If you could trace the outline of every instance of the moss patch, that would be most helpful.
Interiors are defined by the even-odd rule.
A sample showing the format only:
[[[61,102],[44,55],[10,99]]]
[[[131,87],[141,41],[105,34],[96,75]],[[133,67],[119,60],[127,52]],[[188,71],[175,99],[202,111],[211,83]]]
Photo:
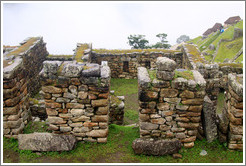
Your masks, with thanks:
[[[235,68],[239,67],[237,68],[243,68],[243,64],[241,63],[220,63],[219,66],[221,67],[225,66],[229,66]]]
[[[188,70],[184,71],[179,71],[175,70],[175,73],[174,78],[176,78],[180,77],[184,78],[188,80],[194,80],[193,72]]]
[[[83,60],[81,59],[84,55],[84,50],[89,49],[89,45],[87,44],[81,44],[81,45],[78,49],[77,47],[76,57],[75,55],[75,60],[78,62],[83,62]]]
[[[188,50],[188,54],[189,53],[193,55],[192,58],[194,63],[195,61],[195,63],[198,62],[204,63],[204,60],[201,56],[201,55],[199,51],[194,45],[187,44],[185,45]]]
[[[111,95],[111,103],[115,103],[118,107],[119,104],[121,104],[121,100],[116,96],[115,95]]]
[[[153,52],[157,52],[172,53],[179,52],[181,51],[174,50],[158,49],[110,49],[112,50],[106,49],[93,49],[93,51],[99,54],[117,54],[128,53],[132,53],[136,52],[139,53],[143,52],[143,51],[148,53]]]
[[[58,58],[72,58],[74,56],[72,55],[55,55],[49,54],[48,57],[53,58],[51,57]]]
[[[157,70],[148,70],[149,78],[150,76],[151,81],[153,81],[156,77]]]

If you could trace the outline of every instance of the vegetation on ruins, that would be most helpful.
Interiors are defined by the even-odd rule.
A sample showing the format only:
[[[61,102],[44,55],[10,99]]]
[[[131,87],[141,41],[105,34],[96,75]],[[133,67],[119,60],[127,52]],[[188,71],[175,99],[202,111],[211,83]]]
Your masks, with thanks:
[[[81,59],[84,55],[84,50],[89,49],[88,44],[81,44],[77,49],[76,55],[75,56],[75,60],[78,62],[83,62],[83,60]]]
[[[179,44],[183,42],[189,41],[190,39],[190,37],[186,35],[182,35],[178,38],[177,38],[176,42]]]
[[[175,50],[159,49],[155,49],[151,48],[153,49],[110,49],[112,50],[108,49],[93,49],[94,52],[100,54],[119,54],[134,53],[147,53],[156,52],[171,53],[180,52],[179,50]]]
[[[188,80],[194,80],[193,72],[188,70],[183,71],[179,71],[175,70],[175,73],[174,78],[176,78],[180,77],[184,78]]]

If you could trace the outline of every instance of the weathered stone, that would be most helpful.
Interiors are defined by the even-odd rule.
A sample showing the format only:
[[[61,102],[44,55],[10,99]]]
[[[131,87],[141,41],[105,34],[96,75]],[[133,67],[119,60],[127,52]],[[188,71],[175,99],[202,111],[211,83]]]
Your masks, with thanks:
[[[83,126],[88,127],[93,127],[98,126],[98,123],[92,122],[85,122],[84,121]]]
[[[208,142],[211,142],[217,138],[217,131],[216,118],[216,114],[213,103],[209,98],[208,96],[205,96],[203,106],[203,118],[204,116],[203,124],[205,135]]]
[[[148,114],[143,114],[139,113],[139,119],[143,122],[148,122],[150,118]]]
[[[181,154],[177,153],[176,153],[171,156],[175,159],[178,159],[183,157]]]
[[[92,122],[108,122],[108,116],[106,115],[95,115],[95,116],[91,118]]]
[[[184,117],[177,117],[175,120],[179,122],[189,122],[190,120],[188,118]]]
[[[154,79],[152,82],[153,87],[160,88],[166,88],[170,87],[170,82],[169,81],[165,81],[157,79]]]
[[[58,115],[58,111],[55,109],[50,108],[46,108],[46,112],[48,116],[57,115]]]
[[[184,147],[186,148],[190,148],[194,147],[194,142],[189,142],[191,143],[184,143]]]
[[[178,104],[180,103],[181,99],[182,98],[164,98],[164,101],[169,103]]]
[[[83,125],[83,123],[81,122],[76,122],[78,123],[73,123],[69,124],[69,126],[74,127],[82,127]],[[85,127],[87,127],[86,125]]]
[[[70,102],[70,99],[61,97],[60,97],[56,99],[56,102],[61,103],[66,103]]]
[[[67,103],[66,106],[66,108],[70,108],[79,109],[83,109],[84,107],[84,105],[83,104],[75,103]]]
[[[109,92],[107,93],[101,93],[97,96],[100,98],[102,98],[107,99],[109,96]]]
[[[154,124],[146,122],[140,122],[140,128],[143,130],[154,130],[158,129],[159,125],[158,124]]]
[[[54,124],[64,124],[67,122],[62,119],[63,118],[57,117],[48,117],[47,120],[49,123]]]
[[[161,89],[160,95],[161,97],[170,98],[177,97],[178,94],[178,90],[174,89]]]
[[[97,142],[100,143],[107,143],[107,138],[97,138]]]
[[[164,125],[160,125],[160,130],[165,131],[172,129],[171,128],[171,126]]]
[[[194,98],[194,93],[191,91],[186,90],[184,91],[179,95],[181,98],[185,98],[190,99]]]
[[[16,105],[16,103],[17,105],[20,100],[20,96],[16,96],[16,97],[9,99],[5,100],[4,102],[5,106],[10,107],[12,107]]]
[[[74,122],[78,122],[87,121],[91,118],[90,117],[84,116],[81,116],[72,118],[70,119]]]
[[[106,99],[101,99],[97,100],[92,100],[92,106],[95,107],[104,107],[108,105],[108,100]]]
[[[71,112],[72,115],[75,116],[81,116],[85,114],[85,109],[72,109]]]
[[[229,126],[230,127],[230,131],[232,134],[239,135],[243,135],[243,126],[239,125],[233,125],[231,122]]]
[[[71,131],[71,127],[62,127],[61,125],[60,130],[62,132],[70,132]]]
[[[156,113],[157,112],[156,109],[142,109],[139,111],[143,114]]]
[[[188,99],[186,100],[182,100],[182,104],[189,105],[202,105],[203,103],[203,99]]]
[[[179,140],[155,140],[147,138],[137,138],[137,139],[133,141],[132,145],[133,151],[134,149],[135,154],[142,154],[151,155],[155,155],[159,156],[164,155],[176,153],[181,149],[181,144]]]
[[[101,78],[109,78],[111,75],[111,71],[109,67],[110,66],[101,66],[101,70],[100,68],[101,72],[100,70],[101,74]]]
[[[190,106],[188,109],[188,111],[197,112],[201,112],[203,108],[203,105],[198,105],[200,106]]]
[[[166,111],[169,110],[170,107],[168,103],[158,103],[157,106],[158,110]]]
[[[107,128],[106,130],[93,130],[85,134],[88,136],[91,137],[101,137],[102,138],[107,137],[108,133],[108,132]]]
[[[188,137],[181,140],[182,143],[193,142],[195,142],[196,138],[196,136],[190,136],[192,137]]]
[[[157,78],[162,80],[167,81],[172,80],[175,74],[174,72],[166,71],[157,71],[156,76]]]
[[[82,92],[78,92],[78,98],[81,99],[86,99],[88,94],[89,93],[85,92],[81,91]]]
[[[90,63],[86,64],[86,66],[84,66],[84,70],[82,72],[82,76],[87,77],[100,77],[100,66],[97,64],[88,64]]]
[[[19,105],[15,105],[14,107],[3,107],[3,115],[13,115],[17,114],[17,113],[19,110]]]
[[[178,139],[182,139],[186,138],[186,137],[185,133],[176,133],[176,138]]]
[[[97,115],[107,115],[107,114],[109,110],[107,106],[105,107],[98,107],[97,111],[96,112]]]
[[[188,110],[189,106],[188,105],[178,104],[177,106],[176,104],[176,109],[184,111]]]
[[[235,144],[229,143],[228,146],[229,149],[238,150],[244,151],[243,150],[243,144]]]
[[[50,103],[46,102],[45,104],[46,108],[61,108],[61,103],[56,103],[54,102]]]
[[[69,63],[65,64],[61,72],[61,75],[67,77],[79,77],[81,74],[81,72],[83,69],[84,64],[76,64],[72,63]]]
[[[46,93],[51,93],[58,94],[62,93],[62,89],[60,88],[59,88],[52,86],[42,86],[42,91]]]
[[[159,71],[174,71],[176,69],[177,65],[175,61],[165,57],[158,57],[156,61],[156,64]]]
[[[178,126],[183,128],[190,129],[197,129],[199,125],[199,123],[188,123],[178,122]]]
[[[187,87],[188,82],[186,81],[188,80],[181,77],[179,77],[177,78],[172,81],[172,86],[171,84],[172,88],[176,89],[183,90]]]
[[[163,124],[167,121],[163,118],[158,118],[156,119],[151,119],[151,123],[156,124]]]
[[[67,151],[71,150],[75,147],[76,143],[76,140],[74,136],[72,135],[57,135],[49,133],[33,133],[31,134],[19,134],[18,137],[19,149],[23,150],[42,151]]]
[[[146,88],[150,86],[150,82],[151,82],[147,69],[143,67],[138,67],[138,83],[140,86],[141,87]]]
[[[139,91],[139,100],[142,101],[146,102],[156,100],[158,97],[158,93],[157,92],[145,91]]]
[[[157,114],[150,114],[150,118],[152,119],[161,118],[161,116]]]
[[[74,127],[73,132],[78,133],[84,133],[89,131],[89,128],[87,127]]]
[[[77,88],[78,87],[74,85],[70,85],[69,88],[69,90],[72,94],[77,95],[78,91]]]

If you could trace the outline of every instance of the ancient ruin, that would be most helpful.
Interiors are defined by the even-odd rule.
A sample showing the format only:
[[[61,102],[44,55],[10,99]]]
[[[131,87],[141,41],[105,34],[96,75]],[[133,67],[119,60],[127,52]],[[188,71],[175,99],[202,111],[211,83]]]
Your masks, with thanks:
[[[124,117],[124,96],[115,96],[110,90],[110,78],[137,78],[139,95],[139,120],[140,138],[133,142],[133,148],[136,153],[158,155],[177,153],[181,146],[188,148],[194,147],[194,143],[199,135],[205,135],[207,141],[211,142],[217,138],[222,142],[228,142],[228,149],[243,150],[243,68],[229,63],[212,64],[207,63],[194,44],[184,44],[181,50],[164,50],[160,49],[146,50],[119,50],[121,51],[93,49],[91,44],[77,44],[74,56],[50,56],[47,50],[42,37],[34,37],[24,40],[19,46],[4,52],[3,69],[3,133],[5,137],[19,138],[20,149],[30,149],[34,147],[43,151],[60,151],[59,147],[39,149],[34,140],[33,145],[25,146],[22,142],[28,142],[28,136],[22,134],[24,128],[33,115],[47,121],[51,134],[43,133],[44,142],[48,138],[72,140],[70,144],[63,145],[70,151],[74,146],[75,141],[106,143],[109,130],[109,124],[113,123],[121,125]],[[218,115],[215,110],[218,93],[225,90],[226,97],[224,111]],[[42,96],[36,103],[32,97],[38,93]],[[38,138],[40,133],[35,133],[29,137]],[[165,147],[169,147],[169,151],[161,151]]]

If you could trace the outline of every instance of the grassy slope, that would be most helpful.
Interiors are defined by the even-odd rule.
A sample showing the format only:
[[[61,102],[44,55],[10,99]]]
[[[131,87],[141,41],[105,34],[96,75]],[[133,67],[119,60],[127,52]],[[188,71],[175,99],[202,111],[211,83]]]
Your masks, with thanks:
[[[188,43],[192,43],[198,45],[199,42],[202,38],[202,36],[199,36],[187,42]]]
[[[188,42],[189,44],[191,41],[195,41],[193,43],[198,45],[200,51],[206,52],[206,53],[210,55],[204,56],[207,61],[213,60],[211,55],[215,53],[215,51],[218,46],[218,42],[222,39],[231,39],[233,38],[234,30],[235,26],[237,28],[243,29],[243,21],[241,21],[236,24],[237,25],[231,26],[227,29],[222,34],[218,33],[215,35],[214,36],[215,33],[210,34],[207,39],[201,40],[197,40],[200,39],[200,36]],[[236,41],[235,41],[227,43],[226,42],[222,42],[218,52],[218,59],[216,56],[215,62],[223,62],[225,58],[233,58],[236,53],[241,49],[239,48],[243,41],[242,38],[241,38]],[[215,46],[215,50],[209,50],[208,47],[211,43],[212,44]],[[234,44],[235,46],[230,49],[228,49],[227,50],[226,45]],[[240,56],[238,60],[235,61],[237,62],[242,62],[243,58],[243,56]],[[205,47],[205,48],[202,47],[206,46]]]

